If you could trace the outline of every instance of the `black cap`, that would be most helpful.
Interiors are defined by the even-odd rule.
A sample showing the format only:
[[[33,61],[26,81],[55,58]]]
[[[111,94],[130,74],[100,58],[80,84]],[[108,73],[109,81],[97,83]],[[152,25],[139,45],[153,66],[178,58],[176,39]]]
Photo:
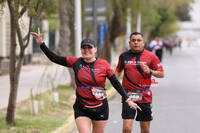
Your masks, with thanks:
[[[92,47],[96,47],[96,45],[95,41],[92,40],[88,38],[87,38],[83,40],[82,40],[81,44],[81,48],[86,45],[88,45]]]

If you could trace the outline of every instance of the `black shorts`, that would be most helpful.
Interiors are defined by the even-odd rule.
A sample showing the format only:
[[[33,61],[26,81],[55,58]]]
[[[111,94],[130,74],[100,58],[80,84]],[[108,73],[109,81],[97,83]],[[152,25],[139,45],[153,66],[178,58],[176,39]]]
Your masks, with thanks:
[[[102,105],[96,109],[92,110],[89,109],[84,107],[77,99],[75,103],[73,106],[74,111],[74,115],[75,119],[81,116],[85,116],[90,118],[92,120],[108,120],[109,112],[109,108],[107,99],[106,99],[103,101],[103,105]]]
[[[152,110],[152,103],[137,103],[137,104],[142,110],[141,112],[139,109],[135,110],[129,107],[129,106],[123,99],[122,101],[122,114],[121,114],[123,119],[135,119],[135,115],[136,117],[136,121],[149,121],[153,120],[152,112],[151,108]]]

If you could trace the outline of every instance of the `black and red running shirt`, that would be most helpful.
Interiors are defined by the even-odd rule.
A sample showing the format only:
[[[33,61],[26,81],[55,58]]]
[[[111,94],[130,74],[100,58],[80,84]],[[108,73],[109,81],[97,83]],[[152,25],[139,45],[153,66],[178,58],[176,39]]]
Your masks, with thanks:
[[[111,68],[108,62],[102,59],[98,58],[94,62],[90,63],[88,63],[84,62],[82,58],[70,57],[66,57],[67,67],[71,67],[74,69],[75,75],[75,81],[77,86],[76,90],[78,94],[82,97],[82,101],[86,102],[91,105],[95,103],[97,104],[103,101],[96,100],[89,89],[82,87],[79,88],[79,86],[92,86],[105,87],[105,82],[107,77],[109,78],[114,75],[114,71]],[[91,77],[92,73],[94,74],[95,80]],[[76,67],[80,67],[76,70],[75,66]],[[79,59],[79,63],[76,64],[76,61],[77,63]],[[77,71],[77,73],[75,72]]]
[[[147,65],[150,69],[155,70],[163,71],[163,68],[157,56],[151,52],[144,49],[142,52],[138,53],[134,53],[130,50],[127,51],[123,53],[119,56],[119,61],[117,66],[116,69],[117,72],[122,72],[120,71],[124,70],[122,85],[126,90],[146,90],[148,91],[143,92],[143,99],[140,101],[137,102],[144,103],[152,102],[152,93],[150,89],[149,90],[146,89],[150,88],[151,84],[151,75],[143,72],[141,66],[142,68],[142,64],[143,64]]]

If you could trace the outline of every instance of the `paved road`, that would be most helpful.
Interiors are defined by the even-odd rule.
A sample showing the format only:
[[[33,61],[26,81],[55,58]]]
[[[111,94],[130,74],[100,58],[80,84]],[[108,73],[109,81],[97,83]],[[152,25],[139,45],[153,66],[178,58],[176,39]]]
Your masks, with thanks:
[[[185,47],[180,50],[177,48],[172,56],[165,54],[165,57],[163,61],[163,65],[165,70],[165,79],[155,79],[159,82],[159,86],[152,86],[153,96],[153,105],[154,119],[151,125],[151,132],[154,133],[199,133],[199,125],[198,120],[200,117],[200,102],[199,104],[200,98],[199,96],[200,92],[200,70],[199,72],[200,64],[200,59],[199,61],[200,53],[200,47]],[[117,93],[109,103],[110,107],[110,117],[106,129],[105,133],[110,133],[112,132],[121,133],[122,129],[121,110],[120,97]],[[135,121],[133,133],[140,133],[139,127],[139,123]],[[70,133],[77,133],[76,128]]]
[[[19,85],[17,100],[17,102],[20,102],[30,97],[30,93],[31,87],[33,90],[34,95],[36,93],[44,92],[45,90],[50,89],[54,86],[56,86],[60,84],[65,84],[70,82],[70,79],[68,69],[64,67],[55,64],[53,65],[29,65],[23,66],[21,73]],[[4,75],[6,76],[0,76],[0,109],[7,107],[10,89],[9,79],[9,75]]]

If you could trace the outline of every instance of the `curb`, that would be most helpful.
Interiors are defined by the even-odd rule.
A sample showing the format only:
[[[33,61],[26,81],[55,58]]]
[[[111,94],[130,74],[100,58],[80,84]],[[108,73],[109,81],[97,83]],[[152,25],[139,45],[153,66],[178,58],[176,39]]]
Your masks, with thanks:
[[[68,119],[67,119],[65,123],[67,124],[64,124],[60,127],[55,130],[56,131],[50,132],[53,133],[68,133],[74,128],[75,124],[74,116],[72,112],[70,116]]]
[[[72,132],[72,130],[75,126],[74,113],[72,112],[70,116],[66,121],[65,123],[67,124],[64,124],[60,127],[55,130],[56,131],[50,132],[53,133],[69,133],[71,130]],[[110,99],[115,93],[116,95],[116,90],[114,88],[110,88],[112,89],[106,90],[107,98]]]

